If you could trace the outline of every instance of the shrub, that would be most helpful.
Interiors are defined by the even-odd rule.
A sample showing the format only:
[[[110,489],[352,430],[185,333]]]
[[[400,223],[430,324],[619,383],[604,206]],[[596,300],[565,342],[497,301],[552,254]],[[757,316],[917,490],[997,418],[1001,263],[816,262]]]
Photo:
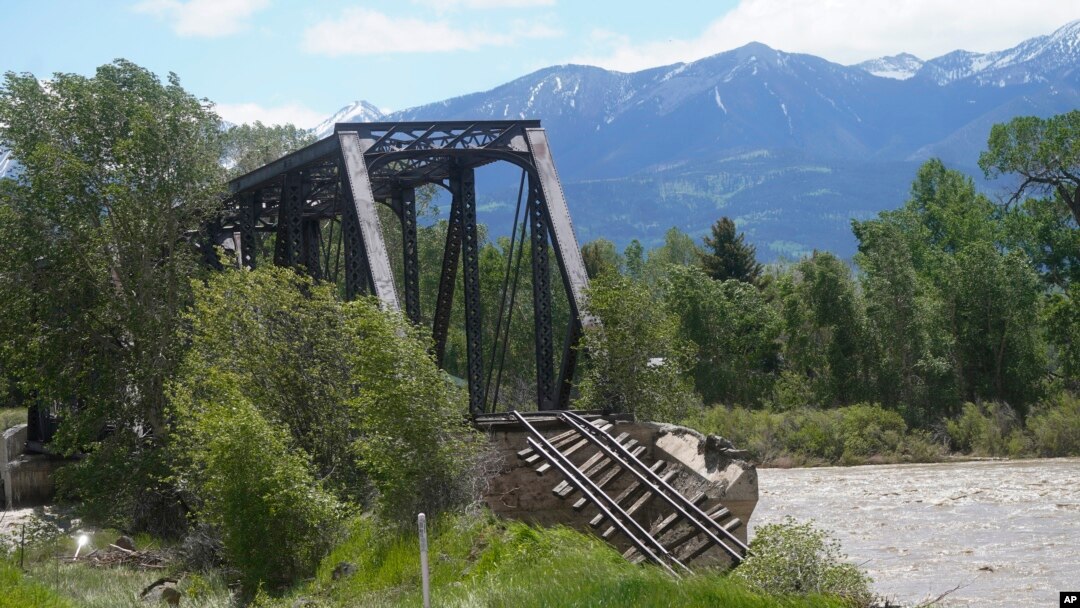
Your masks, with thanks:
[[[1051,457],[1080,455],[1080,397],[1065,393],[1055,400],[1037,407],[1027,421],[1027,426],[1033,437],[1034,448],[1039,455]]]
[[[641,420],[674,421],[700,406],[701,401],[695,392],[690,375],[696,350],[692,342],[680,336],[679,319],[664,304],[653,299],[645,285],[619,275],[605,274],[594,280],[590,292],[590,313],[597,315],[603,324],[587,328],[584,333],[583,346],[588,355],[587,367],[580,385],[581,396],[577,406],[581,408],[635,413]]]
[[[844,442],[844,456],[848,458],[863,458],[878,454],[897,453],[900,449],[908,427],[900,414],[894,411],[887,410],[876,404],[857,404],[837,410],[841,416],[840,427]]]
[[[871,459],[930,461],[939,459],[942,451],[925,432],[909,431],[901,415],[875,404],[860,404],[833,409],[800,408],[781,412],[719,406],[699,411],[682,422],[704,433],[721,435],[742,449],[748,450],[756,460],[766,464],[787,461],[791,464],[820,463],[859,464]]]
[[[312,572],[320,559],[331,546],[340,521],[341,507],[313,476],[304,453],[291,448],[289,435],[283,428],[268,421],[239,390],[237,381],[224,372],[206,378],[206,385],[216,397],[215,402],[191,402],[192,396],[180,389],[174,397],[174,403],[191,414],[180,422],[179,429],[182,439],[178,441],[184,461],[182,484],[194,492],[196,512],[201,520],[219,530],[229,562],[240,571],[243,588],[250,594],[264,584],[280,587]]]
[[[109,436],[107,441],[94,442],[85,457],[57,470],[55,477],[59,499],[77,501],[81,517],[99,526],[135,531],[144,531],[158,536],[177,537],[182,533],[186,525],[183,508],[175,489],[167,480],[171,471],[168,456],[153,440],[142,436],[133,428],[119,427]]]
[[[757,462],[770,462],[781,456],[786,450],[782,441],[783,432],[781,428],[785,419],[784,414],[763,410],[755,410],[739,407],[730,408],[722,405],[718,405],[695,412],[680,423],[706,434],[718,435],[731,441],[737,448],[747,450]]]
[[[787,516],[782,523],[765,525],[757,529],[756,535],[750,544],[750,555],[731,575],[745,582],[753,588],[769,594],[825,594],[841,596],[858,605],[867,605],[873,597],[869,587],[871,579],[852,564],[845,562],[846,556],[842,554],[838,542],[826,532],[815,527],[812,522],[799,523]]]
[[[903,440],[902,451],[905,460],[912,462],[936,462],[942,460],[946,452],[946,447],[942,441],[937,441],[930,432],[920,429],[912,429]]]
[[[946,422],[946,429],[954,450],[983,456],[1019,456],[1028,450],[1029,444],[1016,413],[1007,404],[994,402],[979,404],[969,402],[964,405],[961,415],[957,418]]]
[[[845,438],[840,425],[841,415],[836,411],[803,408],[788,413],[782,428],[786,431],[783,438],[785,449],[790,452],[823,460],[829,463],[837,462],[844,453]]]
[[[268,267],[252,271],[241,270],[222,272],[195,288],[190,351],[183,364],[177,386],[198,407],[219,402],[218,387],[207,383],[206,378],[228,377],[230,390],[253,407],[271,425],[289,434],[288,446],[310,462],[312,473],[342,500],[365,507],[372,502],[389,521],[411,522],[418,510],[433,513],[475,499],[481,442],[465,421],[466,397],[435,364],[428,351],[429,339],[399,314],[381,310],[373,300],[340,301],[331,285],[317,283],[288,269]],[[179,419],[188,415],[181,406],[173,415]]]

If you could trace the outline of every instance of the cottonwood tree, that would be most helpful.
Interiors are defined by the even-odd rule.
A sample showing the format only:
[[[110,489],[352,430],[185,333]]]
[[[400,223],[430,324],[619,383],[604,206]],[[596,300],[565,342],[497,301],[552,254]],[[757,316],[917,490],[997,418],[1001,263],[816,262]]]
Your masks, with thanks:
[[[278,125],[264,125],[260,120],[253,123],[231,126],[223,132],[224,147],[222,163],[228,170],[231,177],[242,175],[280,158],[315,141],[315,136],[309,131],[290,124]]]
[[[680,327],[680,336],[696,346],[698,354],[694,361],[693,370],[696,388],[707,403],[752,406],[759,405],[771,390],[778,353],[780,325],[776,310],[769,305],[761,291],[752,285],[737,280],[717,281],[712,279],[699,267],[670,265],[663,283],[663,304],[675,315]]]
[[[933,159],[922,166],[913,184],[911,198],[901,209],[881,213],[876,220],[852,223],[860,245],[857,260],[863,269],[869,325],[883,354],[879,389],[888,395],[890,384],[902,390],[895,395],[946,414],[955,413],[960,400],[993,399],[1007,401],[1021,411],[1038,397],[1046,367],[1045,349],[1038,324],[1041,290],[1035,270],[1023,252],[1006,249],[1006,232],[993,203],[977,192],[971,179]]]
[[[1054,194],[1067,206],[1076,222],[1080,225],[1080,110],[1073,111],[1045,119],[1032,116],[1018,117],[1007,123],[994,125],[988,141],[988,150],[980,156],[979,164],[989,179],[1009,174],[1017,174],[1021,180],[1010,198],[1010,202],[1020,201],[1028,192],[1040,195]]]
[[[662,303],[654,300],[644,283],[616,274],[603,274],[592,283],[589,292],[590,312],[598,317],[603,323],[585,329],[582,346],[588,357],[588,364],[580,386],[581,396],[578,407],[636,413],[640,419],[675,422],[693,408],[700,406],[700,398],[694,391],[690,376],[697,348],[679,333],[679,318]]]
[[[91,457],[74,469],[93,472],[95,479],[81,490],[101,492],[102,507],[122,512],[125,499],[145,494],[131,478],[148,434],[164,442],[169,430],[164,414],[164,384],[173,372],[183,347],[176,336],[181,311],[189,300],[190,282],[199,264],[190,239],[218,202],[223,182],[219,120],[207,103],[186,92],[172,73],[164,83],[153,73],[122,59],[98,68],[92,77],[60,73],[43,82],[31,74],[7,73],[0,89],[0,144],[10,149],[23,168],[5,202],[17,228],[0,233],[9,269],[1,278],[0,293],[24,299],[17,306],[3,309],[9,332],[0,340],[28,346],[16,374],[42,401],[67,408],[56,446],[63,450],[91,449]],[[118,429],[102,443],[96,442],[106,423]],[[94,462],[107,453],[116,457],[109,467]],[[114,487],[125,482],[130,496]]]
[[[790,271],[780,276],[775,285],[778,292],[784,333],[784,360],[790,372],[804,379],[811,389],[815,405],[829,406],[855,403],[866,395],[865,365],[866,361],[865,327],[866,323],[864,303],[850,268],[834,255],[827,252],[814,252],[812,256],[802,260]]]

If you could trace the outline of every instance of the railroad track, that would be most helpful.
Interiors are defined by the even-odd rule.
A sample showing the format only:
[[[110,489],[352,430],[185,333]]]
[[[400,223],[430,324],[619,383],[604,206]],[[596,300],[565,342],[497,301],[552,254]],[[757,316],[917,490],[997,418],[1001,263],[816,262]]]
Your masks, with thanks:
[[[660,459],[648,465],[642,460],[647,448],[625,434],[612,435],[615,424],[600,418],[590,421],[572,412],[564,411],[557,414],[558,419],[567,425],[569,429],[548,439],[519,412],[511,413],[528,431],[528,447],[517,454],[541,476],[551,470],[557,471],[563,479],[551,490],[561,499],[577,497],[571,508],[580,511],[591,505],[598,511],[589,523],[606,540],[620,533],[631,545],[623,556],[635,563],[647,561],[657,564],[675,576],[691,572],[687,564],[715,546],[730,556],[733,566],[741,563],[748,553],[748,547],[732,533],[744,524],[722,505],[701,509],[708,497],[702,491],[688,498],[668,483],[677,475],[679,466]],[[640,522],[644,507],[656,501],[666,516],[645,524]],[[616,494],[613,481],[624,476],[630,479]]]

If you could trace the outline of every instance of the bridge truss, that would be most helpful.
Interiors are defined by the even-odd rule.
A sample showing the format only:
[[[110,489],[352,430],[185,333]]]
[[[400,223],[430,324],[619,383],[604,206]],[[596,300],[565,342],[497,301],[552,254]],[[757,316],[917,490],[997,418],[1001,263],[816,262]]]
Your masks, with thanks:
[[[486,311],[481,310],[475,168],[503,160],[524,171],[525,216],[531,247],[538,410],[567,409],[576,360],[576,343],[588,318],[584,309],[588,278],[544,129],[536,121],[509,121],[368,123],[338,123],[333,135],[231,181],[225,215],[208,229],[216,241],[232,238],[241,266],[255,268],[260,234],[275,233],[274,265],[298,268],[319,280],[338,273],[330,251],[324,251],[323,229],[340,230],[345,296],[375,295],[384,308],[403,311],[415,323],[421,322],[418,244],[415,193],[419,186],[433,183],[450,191],[452,199],[432,328],[436,361],[443,364],[459,265],[462,275],[469,408],[474,415],[495,407],[487,401],[482,331]],[[552,318],[549,247],[553,252],[571,312],[558,375],[554,370],[555,337]],[[384,240],[376,203],[390,206],[401,226],[402,251],[390,253]],[[396,285],[390,256],[401,256],[403,272],[401,289]]]

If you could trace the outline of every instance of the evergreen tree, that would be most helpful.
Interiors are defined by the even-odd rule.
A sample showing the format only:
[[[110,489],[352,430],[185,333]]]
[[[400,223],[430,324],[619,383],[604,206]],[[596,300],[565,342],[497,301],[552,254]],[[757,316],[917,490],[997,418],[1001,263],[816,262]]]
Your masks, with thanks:
[[[581,249],[583,261],[589,278],[594,279],[605,273],[618,273],[623,265],[614,243],[606,239],[601,238],[584,244]]]
[[[633,239],[624,251],[626,272],[631,278],[640,279],[643,277],[645,264],[645,254],[643,246],[637,239]]]
[[[708,275],[717,280],[723,281],[733,279],[752,284],[757,282],[762,272],[762,265],[756,261],[756,247],[745,242],[745,234],[737,233],[735,223],[729,218],[723,217],[711,227],[711,236],[704,237],[704,244],[707,252],[701,255],[701,263]]]

